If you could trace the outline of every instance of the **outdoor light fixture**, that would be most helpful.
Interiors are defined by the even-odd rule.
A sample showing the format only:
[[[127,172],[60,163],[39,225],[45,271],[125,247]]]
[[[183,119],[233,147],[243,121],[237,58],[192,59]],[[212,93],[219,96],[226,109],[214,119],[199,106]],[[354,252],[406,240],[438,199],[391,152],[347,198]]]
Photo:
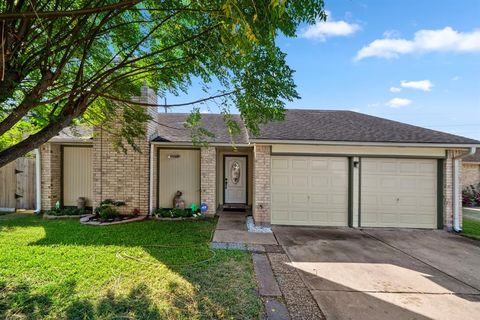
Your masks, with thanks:
[[[353,164],[354,167],[357,168],[359,164],[359,161],[354,161]]]

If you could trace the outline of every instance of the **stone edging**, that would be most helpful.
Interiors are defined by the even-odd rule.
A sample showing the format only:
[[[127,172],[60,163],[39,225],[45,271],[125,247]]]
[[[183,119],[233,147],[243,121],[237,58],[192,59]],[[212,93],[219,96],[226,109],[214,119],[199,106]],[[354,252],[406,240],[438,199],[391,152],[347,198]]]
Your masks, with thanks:
[[[120,224],[124,224],[132,222],[142,221],[148,218],[146,217],[148,216],[140,216],[133,218],[124,220],[108,222],[93,221],[89,221],[90,218],[94,216],[94,215],[90,214],[92,215],[87,215],[83,217],[80,219],[80,223],[87,225],[103,226]]]
[[[87,214],[81,215],[58,215],[60,216],[53,215],[43,214],[43,219],[46,220],[53,220],[72,219],[80,219],[87,216],[91,216]]]

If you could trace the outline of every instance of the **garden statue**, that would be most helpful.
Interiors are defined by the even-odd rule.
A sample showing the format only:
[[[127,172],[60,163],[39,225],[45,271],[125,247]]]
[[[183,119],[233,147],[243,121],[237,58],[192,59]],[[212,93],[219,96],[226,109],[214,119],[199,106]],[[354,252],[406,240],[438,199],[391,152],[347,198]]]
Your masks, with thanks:
[[[177,191],[173,200],[173,207],[176,208],[181,209],[185,209],[185,201],[181,199],[182,193],[181,191]]]

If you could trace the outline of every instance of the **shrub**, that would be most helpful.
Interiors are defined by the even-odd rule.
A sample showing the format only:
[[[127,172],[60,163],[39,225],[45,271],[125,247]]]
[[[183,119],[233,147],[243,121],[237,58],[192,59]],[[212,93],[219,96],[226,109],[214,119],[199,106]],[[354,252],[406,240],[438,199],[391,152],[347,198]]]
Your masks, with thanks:
[[[95,214],[99,216],[102,220],[112,219],[120,216],[120,212],[116,209],[119,207],[125,206],[126,205],[124,201],[117,201],[110,199],[105,199],[100,203],[99,207],[95,208]]]
[[[61,216],[65,215],[70,216],[78,215],[82,215],[86,213],[85,209],[81,209],[74,207],[66,207],[64,208],[58,208],[46,211],[45,214],[50,215],[57,216]]]
[[[99,214],[100,218],[105,220],[110,219],[116,218],[116,217],[120,216],[120,215],[119,211],[114,208],[116,207],[110,206],[106,206],[99,211]]]

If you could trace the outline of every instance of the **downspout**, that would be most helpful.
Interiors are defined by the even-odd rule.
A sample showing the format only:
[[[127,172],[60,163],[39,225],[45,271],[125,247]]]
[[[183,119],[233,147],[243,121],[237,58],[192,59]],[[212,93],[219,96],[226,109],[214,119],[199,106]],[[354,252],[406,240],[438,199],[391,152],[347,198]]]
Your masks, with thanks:
[[[41,206],[41,156],[40,151],[38,148],[34,150],[36,162],[35,161],[36,167],[35,173],[36,177],[36,208],[34,212],[39,215],[42,209]]]
[[[453,204],[453,228],[455,232],[461,232],[462,230],[460,226],[460,212],[461,208],[459,199],[460,197],[460,159],[467,156],[473,155],[476,151],[476,147],[471,147],[468,153],[463,154],[453,157]]]
[[[150,144],[150,161],[149,180],[149,211],[146,216],[150,216],[154,210],[153,205],[153,200],[155,196],[153,191],[154,187],[154,175],[153,177],[154,169],[153,171],[154,165],[154,152],[155,148],[154,145]]]

